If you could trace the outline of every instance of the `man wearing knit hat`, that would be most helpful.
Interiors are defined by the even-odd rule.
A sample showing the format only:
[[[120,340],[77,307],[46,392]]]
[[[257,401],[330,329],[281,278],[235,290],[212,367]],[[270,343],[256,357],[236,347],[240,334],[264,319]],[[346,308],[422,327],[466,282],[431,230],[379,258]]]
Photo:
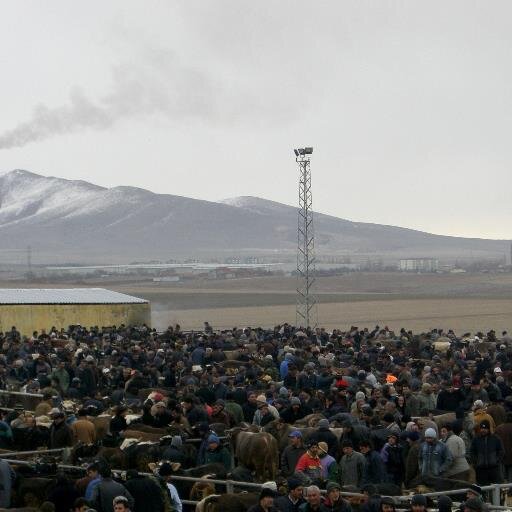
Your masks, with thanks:
[[[491,433],[491,423],[485,420],[480,422],[478,435],[472,441],[470,449],[470,455],[476,474],[476,480],[479,485],[487,485],[495,483],[501,483],[502,480],[501,469],[504,453],[503,443],[499,437]]]
[[[425,440],[421,445],[419,453],[419,462],[420,472],[422,476],[430,476],[437,477],[442,475],[453,463],[453,458],[446,445],[438,440],[436,431],[432,428],[428,428],[425,432]]]
[[[184,464],[185,460],[185,454],[183,448],[183,441],[181,437],[177,435],[172,437],[170,445],[165,450],[162,455],[162,460],[164,460],[177,463]]]
[[[294,396],[290,401],[290,406],[283,410],[280,415],[281,419],[287,423],[293,425],[297,421],[303,418],[306,416],[306,412],[299,398]]]
[[[318,451],[321,464],[322,468],[322,473],[321,475],[324,480],[338,481],[338,466],[335,458],[328,454],[328,446],[326,442],[322,441],[318,443],[319,451]]]
[[[258,395],[256,399],[257,409],[254,415],[252,424],[262,426],[262,419],[264,415],[270,413],[274,419],[279,419],[279,413],[275,407],[267,403],[266,396],[263,394]]]
[[[426,512],[427,508],[427,500],[425,496],[420,494],[416,494],[412,496],[411,501],[411,508],[412,512]]]
[[[466,512],[482,512],[484,509],[484,503],[480,500],[476,498],[472,498],[463,503],[463,511]]]
[[[452,499],[448,496],[442,495],[437,499],[438,512],[452,512],[452,508],[453,504]]]
[[[325,500],[321,508],[326,511],[347,512],[351,512],[352,509],[348,501],[344,500],[341,495],[341,487],[338,483],[333,481],[329,481],[326,487],[327,495]]]
[[[206,451],[205,458],[205,464],[214,463],[222,463],[228,472],[231,468],[231,456],[229,452],[225,447],[221,445],[219,437],[215,434],[211,433],[208,438],[207,443],[208,447]]]

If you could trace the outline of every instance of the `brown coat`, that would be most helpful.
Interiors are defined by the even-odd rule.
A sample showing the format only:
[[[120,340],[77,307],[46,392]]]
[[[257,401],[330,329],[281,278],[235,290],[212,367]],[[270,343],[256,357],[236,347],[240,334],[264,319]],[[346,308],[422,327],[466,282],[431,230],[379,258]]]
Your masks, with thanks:
[[[405,465],[405,477],[404,481],[406,488],[419,474],[419,456],[420,446],[419,442],[414,442],[410,447],[406,458]]]
[[[512,423],[503,423],[496,428],[495,434],[502,440],[504,448],[504,455],[503,464],[507,466],[512,464]]]
[[[96,439],[96,433],[94,425],[92,422],[86,419],[79,419],[71,425],[71,429],[73,433],[74,442],[81,442],[85,444],[93,444]]]
[[[496,427],[506,422],[506,412],[503,406],[496,404],[492,405],[489,405],[486,410],[487,414],[489,414],[494,420]]]
[[[474,429],[477,434],[479,431],[479,426],[482,421],[488,421],[490,425],[490,432],[494,434],[496,426],[495,422],[492,416],[488,414],[484,409],[478,409],[474,411]]]

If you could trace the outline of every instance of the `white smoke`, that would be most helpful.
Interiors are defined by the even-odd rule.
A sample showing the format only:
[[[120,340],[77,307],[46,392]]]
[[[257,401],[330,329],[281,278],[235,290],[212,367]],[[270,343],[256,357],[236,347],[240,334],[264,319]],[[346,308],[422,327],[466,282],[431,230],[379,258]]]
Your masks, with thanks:
[[[0,134],[0,149],[20,147],[32,142],[40,141],[57,135],[91,129],[99,130],[109,128],[121,119],[159,114],[178,121],[191,118],[210,118],[217,110],[219,101],[224,101],[222,94],[206,74],[180,64],[172,53],[165,51],[156,51],[146,58],[141,66],[124,65],[113,69],[112,91],[107,95],[95,100],[89,98],[79,87],[70,92],[69,102],[65,105],[56,107],[41,105],[34,108],[31,118],[12,129]]]

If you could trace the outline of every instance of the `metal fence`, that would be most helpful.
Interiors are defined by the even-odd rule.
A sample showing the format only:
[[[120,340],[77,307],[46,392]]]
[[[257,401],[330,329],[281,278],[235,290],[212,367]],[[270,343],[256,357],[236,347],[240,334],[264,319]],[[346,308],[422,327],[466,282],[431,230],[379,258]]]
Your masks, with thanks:
[[[494,484],[481,487],[482,491],[491,491],[491,503],[487,503],[487,508],[491,510],[512,510],[512,507],[504,506],[501,505],[501,494],[502,490],[512,488],[512,483],[505,483],[501,484]],[[236,488],[244,488],[253,489],[257,491],[261,490],[263,484],[232,480],[206,479],[211,484],[224,486],[227,493],[234,493]],[[423,493],[424,496],[434,498],[445,495],[457,495],[464,494],[471,489],[465,488],[437,492]],[[200,482],[205,483],[205,478],[176,475],[172,475],[172,480],[177,481]],[[391,498],[398,502],[397,510],[400,510],[402,506],[410,501],[411,496],[392,496]],[[0,457],[10,464],[30,466],[34,463],[21,460],[5,459],[5,455],[11,454],[0,454]],[[68,470],[85,471],[85,467],[62,464],[58,464],[57,469]],[[345,497],[362,497],[365,495],[358,493],[341,491],[341,495]],[[44,450],[37,452],[18,452],[18,454],[28,455],[29,453],[40,454],[58,451],[59,450]],[[193,506],[197,505],[198,501],[190,500],[183,497],[182,503]],[[116,469],[112,469],[113,473],[119,475],[125,474],[126,470]],[[153,476],[151,473],[139,473],[142,475]]]
[[[484,492],[490,491],[491,499],[491,503],[487,505],[492,509],[501,510],[512,510],[512,507],[500,506],[502,489],[512,489],[512,483],[504,483],[502,484],[494,484],[481,487]],[[62,452],[63,448],[54,450],[44,450],[0,453],[0,457],[10,463],[20,465],[31,465],[32,463],[28,461],[12,460],[6,459],[6,457],[18,457],[56,453]],[[208,479],[208,481],[216,485],[224,485],[227,493],[232,493],[236,487],[245,487],[260,490],[263,484],[261,484],[231,480],[216,480]],[[25,393],[17,391],[3,390],[0,389],[0,396],[5,396],[9,398],[16,397],[32,400],[41,400],[44,395],[35,393]],[[423,495],[428,497],[435,498],[444,495],[458,495],[466,492],[470,489],[464,488],[462,489],[450,490],[446,491],[425,493]],[[175,475],[173,479],[178,480],[196,482],[200,481],[204,482],[203,478],[180,476]],[[61,469],[76,470],[83,470],[84,468],[76,466],[62,465],[56,466]],[[394,499],[402,503],[410,501],[410,496],[395,496]],[[341,492],[341,495],[346,497],[355,496],[364,496],[359,493]],[[199,438],[185,440],[185,442],[193,443],[203,441]],[[185,504],[194,505],[199,502],[188,500],[182,500]],[[116,473],[121,473],[125,470],[112,470]],[[226,439],[224,436],[219,439]],[[140,473],[147,475],[149,473]]]

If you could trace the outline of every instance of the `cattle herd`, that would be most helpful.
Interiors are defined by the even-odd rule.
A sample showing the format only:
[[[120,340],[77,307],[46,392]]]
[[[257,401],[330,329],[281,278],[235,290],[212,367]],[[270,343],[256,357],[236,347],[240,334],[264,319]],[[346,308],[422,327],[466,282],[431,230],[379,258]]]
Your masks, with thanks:
[[[238,328],[216,332],[206,321],[201,332],[182,331],[178,324],[160,333],[146,326],[71,327],[22,335],[15,327],[0,335],[0,507],[28,510],[135,512],[196,510],[200,512],[329,512],[389,512],[397,507],[421,512],[429,508],[455,510],[482,512],[497,495],[483,486],[512,481],[512,339],[505,331],[458,335],[438,328],[422,333],[385,328],[336,330],[305,329],[283,324],[272,329]],[[424,496],[429,492],[448,492],[453,499]],[[500,500],[505,505],[508,489],[502,485]]]

